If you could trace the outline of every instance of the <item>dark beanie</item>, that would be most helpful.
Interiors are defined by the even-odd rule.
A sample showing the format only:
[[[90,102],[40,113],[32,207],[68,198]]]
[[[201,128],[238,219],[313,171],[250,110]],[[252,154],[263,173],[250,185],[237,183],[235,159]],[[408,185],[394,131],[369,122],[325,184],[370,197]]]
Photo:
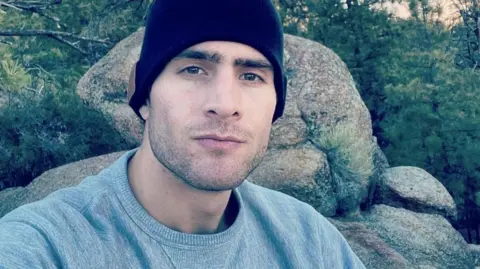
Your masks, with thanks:
[[[283,72],[283,32],[280,18],[271,0],[156,0],[152,5],[148,17],[140,58],[135,67],[135,89],[130,99],[129,104],[140,118],[139,110],[148,97],[153,83],[168,63],[172,59],[184,50],[194,45],[207,41],[228,41],[242,43],[256,49],[269,60],[273,67],[277,102],[273,118],[273,122],[283,114],[285,103],[287,80]]]

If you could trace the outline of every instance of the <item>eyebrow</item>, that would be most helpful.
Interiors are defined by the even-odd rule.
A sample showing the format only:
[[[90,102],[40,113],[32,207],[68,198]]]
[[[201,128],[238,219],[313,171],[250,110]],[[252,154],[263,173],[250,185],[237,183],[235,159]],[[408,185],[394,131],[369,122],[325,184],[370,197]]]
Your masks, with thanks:
[[[249,59],[241,58],[235,60],[234,66],[239,66],[247,68],[255,68],[271,70],[272,72],[273,68],[272,65],[267,61],[259,59]]]
[[[223,57],[217,53],[205,51],[193,50],[185,50],[175,57],[177,59],[187,59],[204,60],[215,63],[219,63],[222,61]]]
[[[206,51],[186,49],[174,58],[179,59],[186,59],[203,60],[211,62],[217,64],[221,63],[224,59],[224,57],[218,53],[214,52]],[[273,66],[269,62],[262,59],[238,58],[234,62],[234,66],[238,66],[246,68],[254,68],[265,69],[273,71]]]

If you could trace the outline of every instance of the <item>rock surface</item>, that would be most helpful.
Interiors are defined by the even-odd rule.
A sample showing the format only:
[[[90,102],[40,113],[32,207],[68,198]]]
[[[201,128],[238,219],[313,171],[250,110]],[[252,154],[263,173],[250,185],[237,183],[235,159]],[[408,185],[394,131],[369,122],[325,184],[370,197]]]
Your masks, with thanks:
[[[332,129],[342,126],[348,126],[352,128],[358,139],[370,144],[372,140],[372,129],[370,115],[356,88],[352,77],[344,62],[333,51],[314,41],[290,35],[285,35],[285,68],[289,80],[287,93],[286,106],[283,118],[290,119],[297,121],[303,120],[307,125],[307,130],[312,130],[317,128]],[[346,214],[358,212],[360,204],[367,199],[369,188],[369,177],[363,177],[347,178],[343,177],[335,179],[338,208],[336,209]],[[308,138],[311,142],[317,139],[310,132]],[[283,121],[277,124],[282,125]]]
[[[289,80],[288,85],[286,106],[284,117],[302,117],[321,127],[334,127],[340,123],[354,126],[359,132],[359,139],[370,140],[372,136],[372,126],[369,111],[362,100],[351,75],[344,62],[331,50],[317,42],[285,34],[285,69]]]
[[[450,218],[455,218],[457,213],[455,203],[452,197],[443,185],[436,179],[423,169],[415,167],[405,167],[396,167],[387,169],[382,178],[382,182],[378,185],[377,194],[377,203],[387,204],[396,207],[405,208],[417,212],[436,214]]]
[[[403,256],[385,242],[376,232],[371,230],[364,224],[360,222],[346,222],[333,219],[328,219],[343,235],[347,240],[352,248],[352,249],[368,269],[383,269],[387,268],[404,269],[409,269],[414,268],[410,262],[406,260]]]
[[[392,207],[385,205],[375,205],[370,212],[365,217],[364,223],[368,229],[374,231],[392,248],[412,264],[420,268],[455,269],[472,269],[474,260],[468,245],[464,239],[451,225],[446,219],[438,215],[427,214],[423,213],[416,213],[405,209]]]
[[[476,266],[480,267],[480,245],[469,244],[470,250],[474,258],[474,262],[475,266]]]
[[[308,143],[307,144],[288,149],[272,149],[268,150],[264,159],[260,165],[249,175],[248,180],[259,185],[286,193],[313,206],[324,215],[331,216],[335,215],[337,206],[332,180],[325,154],[319,151],[312,144]]]
[[[390,166],[386,156],[378,145],[376,137],[373,137],[374,148],[373,159],[373,164],[374,170],[372,174],[369,178],[368,197],[361,205],[362,208],[370,208],[374,204],[375,200],[375,192],[379,184],[384,181],[385,172]]]
[[[82,181],[85,177],[97,174],[103,169],[112,163],[121,156],[124,152],[117,152],[87,159],[72,163],[47,171],[35,179],[32,183],[25,187],[11,188],[0,192],[0,218],[10,211],[24,204],[36,201],[42,199],[52,192],[59,189],[76,185]]]

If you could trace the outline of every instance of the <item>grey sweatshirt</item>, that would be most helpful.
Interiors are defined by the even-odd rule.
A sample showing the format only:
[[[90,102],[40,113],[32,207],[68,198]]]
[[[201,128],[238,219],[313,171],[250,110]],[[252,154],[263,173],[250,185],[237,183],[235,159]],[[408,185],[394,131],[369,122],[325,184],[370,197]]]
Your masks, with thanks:
[[[76,186],[58,190],[42,200],[19,207],[0,219],[0,268],[198,268],[299,268],[303,269],[310,268],[365,268],[338,230],[309,205],[282,193],[264,188],[247,181],[233,191],[238,207],[238,214],[232,225],[223,232],[206,235],[180,233],[165,226],[149,215],[132,193],[127,178],[127,163],[136,150],[132,150],[95,176],[88,177]]]

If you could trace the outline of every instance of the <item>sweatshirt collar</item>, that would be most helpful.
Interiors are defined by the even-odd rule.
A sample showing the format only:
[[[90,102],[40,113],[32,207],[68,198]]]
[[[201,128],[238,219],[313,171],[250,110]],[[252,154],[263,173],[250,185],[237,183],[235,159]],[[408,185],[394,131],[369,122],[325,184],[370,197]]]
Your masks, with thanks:
[[[130,187],[128,180],[128,162],[134,155],[139,148],[136,148],[127,152],[118,160],[109,167],[109,172],[112,173],[113,182],[116,194],[121,204],[125,211],[137,226],[155,240],[163,244],[167,244],[179,247],[214,247],[222,245],[235,239],[241,233],[245,220],[245,208],[240,193],[237,188],[232,191],[238,205],[238,214],[233,224],[227,229],[219,233],[211,234],[189,234],[180,232],[169,228],[158,221],[151,216],[138,201],[135,197]]]

